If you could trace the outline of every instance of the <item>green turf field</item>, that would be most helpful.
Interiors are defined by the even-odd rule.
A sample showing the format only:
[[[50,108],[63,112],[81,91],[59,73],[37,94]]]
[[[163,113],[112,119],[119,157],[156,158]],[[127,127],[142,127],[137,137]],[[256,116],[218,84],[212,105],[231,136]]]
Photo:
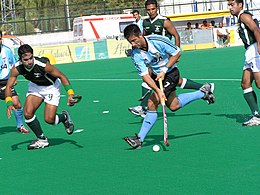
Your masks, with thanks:
[[[70,79],[75,91],[83,96],[83,100],[74,107],[66,107],[66,92],[63,88],[59,110],[68,109],[74,121],[76,131],[72,136],[67,135],[62,124],[55,126],[51,126],[43,122],[43,105],[36,113],[49,140],[51,147],[28,152],[27,146],[34,138],[33,133],[25,135],[17,134],[14,115],[9,121],[5,114],[6,107],[3,100],[1,104],[0,149],[0,194],[141,194],[244,194],[260,194],[260,141],[260,127],[241,127],[242,122],[249,117],[250,111],[244,100],[240,84],[243,62],[244,48],[239,47],[184,52],[178,65],[182,76],[201,82],[215,82],[216,104],[210,105],[203,101],[196,101],[173,114],[167,109],[170,147],[163,149],[163,124],[161,106],[159,110],[159,116],[157,122],[144,143],[143,148],[139,150],[132,150],[121,138],[138,133],[142,122],[141,118],[133,116],[126,108],[137,105],[141,94],[141,80],[135,70],[130,58],[103,60],[71,64],[57,65]],[[20,94],[20,99],[24,102],[27,86],[27,82],[20,76],[16,89]],[[153,144],[159,144],[162,149],[157,153],[152,151]],[[178,94],[189,90],[177,89]],[[259,89],[256,93],[260,96]],[[107,114],[102,113],[109,110]]]

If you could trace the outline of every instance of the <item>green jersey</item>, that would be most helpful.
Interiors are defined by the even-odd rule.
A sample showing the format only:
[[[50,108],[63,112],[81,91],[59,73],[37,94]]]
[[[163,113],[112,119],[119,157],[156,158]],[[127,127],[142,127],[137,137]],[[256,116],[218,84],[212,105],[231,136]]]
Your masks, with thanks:
[[[33,68],[27,69],[19,60],[15,65],[20,75],[23,75],[25,78],[26,79],[40,86],[46,86],[53,85],[55,82],[57,78],[45,72],[45,69],[46,63],[48,60],[48,58],[44,57],[38,57],[34,56],[34,63],[32,67]]]
[[[146,33],[146,35],[156,34],[158,35],[162,35],[168,37],[171,41],[172,36],[168,31],[164,29],[164,21],[169,19],[165,17],[158,14],[155,18],[151,20],[150,18],[144,19],[143,22],[143,28]]]
[[[241,22],[240,17],[241,14],[248,14],[252,17],[254,21],[257,25],[259,28],[259,23],[257,19],[258,18],[256,18],[249,12],[243,10],[239,13],[238,18],[238,32],[241,39],[244,44],[244,46],[246,49],[252,44],[256,42],[256,39],[254,34],[250,29],[250,28],[243,23]]]

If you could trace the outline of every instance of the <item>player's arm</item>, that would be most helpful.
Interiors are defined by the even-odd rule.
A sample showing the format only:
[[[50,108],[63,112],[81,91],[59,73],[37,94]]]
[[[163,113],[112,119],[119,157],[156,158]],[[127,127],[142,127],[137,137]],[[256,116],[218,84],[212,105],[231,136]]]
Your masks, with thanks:
[[[5,100],[7,105],[7,109],[6,112],[9,119],[11,116],[11,114],[12,110],[16,110],[15,109],[12,102],[12,91],[11,91],[13,86],[15,85],[17,78],[17,77],[19,74],[18,69],[17,71],[16,67],[13,67],[11,71],[10,76],[8,79],[5,91],[5,98],[6,96]]]
[[[166,100],[167,102],[167,100],[164,93],[161,91],[154,81],[149,74],[146,74],[142,76],[143,81],[147,83],[149,87],[151,87],[157,95],[159,97],[160,103],[162,99]]]
[[[174,35],[175,41],[175,45],[178,45],[176,46],[180,47],[180,37],[176,29],[173,25],[171,21],[168,19],[164,21],[164,27],[173,37]]]
[[[67,92],[68,96],[68,100],[67,105],[72,106],[78,101],[73,99],[74,93],[74,92],[67,77],[59,70],[48,62],[47,62],[45,67],[45,71],[50,74],[60,79],[62,84],[65,88],[65,89]]]
[[[240,18],[242,23],[243,23],[248,26],[253,33],[254,33],[257,43],[258,48],[258,52],[260,55],[260,30],[259,28],[252,18],[252,16],[248,14],[244,13],[245,14],[241,14]]]
[[[174,55],[169,55],[167,64],[163,67],[161,72],[157,74],[156,80],[160,80],[158,79],[162,78],[160,79],[164,80],[165,75],[169,68],[170,68],[179,61],[180,55],[181,57],[181,53],[180,51]]]

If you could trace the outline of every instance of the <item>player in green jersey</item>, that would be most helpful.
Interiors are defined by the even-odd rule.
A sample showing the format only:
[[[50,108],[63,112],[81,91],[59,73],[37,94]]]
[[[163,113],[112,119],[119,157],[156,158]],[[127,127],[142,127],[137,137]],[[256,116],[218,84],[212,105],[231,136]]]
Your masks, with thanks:
[[[9,78],[7,83],[5,92],[7,107],[7,115],[9,119],[14,108],[11,96],[11,90],[14,83],[19,75],[23,75],[26,79],[30,81],[28,85],[28,91],[26,96],[26,100],[24,106],[24,113],[25,121],[37,137],[28,147],[28,149],[35,149],[48,147],[49,143],[47,138],[44,134],[40,124],[35,114],[38,109],[43,102],[45,103],[44,113],[44,117],[45,121],[49,124],[56,125],[60,123],[63,123],[68,134],[72,134],[74,129],[74,125],[70,117],[69,113],[65,110],[58,114],[56,113],[58,108],[60,96],[60,84],[64,85],[67,91],[68,95],[68,100],[67,105],[72,106],[77,102],[73,98],[74,92],[67,77],[55,67],[51,65],[48,58],[43,57],[39,57],[33,56],[33,50],[29,45],[25,44],[18,48],[19,61],[15,65],[12,69],[11,74]]]
[[[232,15],[236,16],[238,19],[238,32],[240,37],[244,44],[246,50],[245,55],[245,60],[243,69],[243,73],[241,85],[243,90],[244,97],[247,103],[250,108],[252,115],[250,119],[242,124],[244,126],[256,126],[260,125],[260,119],[259,108],[257,102],[257,97],[255,92],[252,87],[252,83],[255,79],[256,88],[260,88],[260,32],[258,20],[252,14],[248,12],[243,10],[244,5],[243,0],[228,0],[228,6],[230,11]]]

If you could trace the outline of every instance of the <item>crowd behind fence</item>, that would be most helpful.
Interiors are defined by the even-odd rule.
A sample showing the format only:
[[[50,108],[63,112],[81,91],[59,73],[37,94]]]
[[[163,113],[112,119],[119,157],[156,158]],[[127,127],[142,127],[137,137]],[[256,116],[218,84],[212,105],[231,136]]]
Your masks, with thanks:
[[[67,31],[71,31],[73,28],[73,19],[82,15],[95,15],[120,14],[130,12],[134,9],[140,10],[141,15],[145,16],[146,14],[143,5],[135,5],[131,2],[126,3],[125,8],[108,8],[105,0],[101,3],[96,3],[86,6],[86,4],[61,5],[53,7],[29,8],[20,8],[13,10],[9,10],[9,15],[4,16],[2,9],[1,20],[1,30],[5,31],[9,34],[20,35],[27,35],[39,33],[64,32]],[[209,11],[208,7],[212,9],[212,2],[200,2],[194,1],[197,3],[182,4],[164,5],[160,6],[159,11],[164,15],[169,13],[169,11],[165,12],[165,10],[174,10],[173,14],[183,13],[189,11]],[[228,8],[225,6],[215,6],[215,10],[225,10]],[[226,0],[222,0],[218,1],[214,1],[214,3],[219,5],[226,4]],[[252,11],[260,13],[259,8]],[[187,11],[187,7],[192,8]]]

